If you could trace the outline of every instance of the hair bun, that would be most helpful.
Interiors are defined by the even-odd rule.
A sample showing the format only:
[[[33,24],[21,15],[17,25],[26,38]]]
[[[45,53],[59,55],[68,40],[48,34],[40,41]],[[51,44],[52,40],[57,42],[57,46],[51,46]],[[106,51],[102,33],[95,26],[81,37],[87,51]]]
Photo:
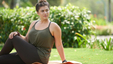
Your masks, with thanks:
[[[38,3],[47,2],[46,0],[38,0]]]

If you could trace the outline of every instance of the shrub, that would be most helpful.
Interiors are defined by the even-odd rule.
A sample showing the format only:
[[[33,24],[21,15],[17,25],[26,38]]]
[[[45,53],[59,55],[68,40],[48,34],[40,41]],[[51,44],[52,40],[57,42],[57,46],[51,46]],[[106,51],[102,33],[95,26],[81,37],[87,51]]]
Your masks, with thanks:
[[[112,30],[108,28],[106,29],[95,30],[96,33],[94,34],[99,35],[112,35]]]
[[[113,42],[112,44],[113,41],[110,37],[109,41],[108,39],[104,40],[101,41],[101,45],[103,48],[104,49],[110,51],[108,50],[113,50]]]
[[[62,31],[62,37],[64,44],[65,47],[78,47],[78,43],[77,40],[74,39],[75,35],[75,33],[80,33],[78,34],[90,36],[91,32],[91,28],[92,22],[89,15],[87,14],[91,12],[85,9],[80,9],[79,7],[73,6],[69,4],[65,7],[61,7],[63,6],[57,7],[51,7],[51,16],[50,14],[51,21],[54,21],[55,22],[61,27]]]
[[[87,47],[89,48],[98,49],[103,49],[109,51],[113,50],[113,38],[111,36],[108,40],[108,38],[104,39],[99,39],[95,36],[96,37],[92,40],[89,40],[90,43],[87,43]],[[87,39],[87,41],[88,41],[88,40]]]
[[[26,33],[32,20],[37,19],[38,19],[38,17],[36,13],[35,12],[34,8],[30,7],[32,8],[26,7],[28,8],[16,8],[12,10],[13,9],[3,9],[0,13],[0,42],[5,42],[8,37],[8,34],[9,36],[10,32],[15,31],[19,31],[22,35],[26,35]]]
[[[62,32],[62,39],[64,43],[64,46],[67,47],[78,47],[78,42],[73,38],[76,36],[75,33],[78,33],[82,35],[90,36],[91,32],[91,27],[92,23],[89,15],[87,15],[91,12],[89,11],[88,10],[84,8],[85,9],[81,9],[78,7],[74,6],[70,4],[69,4],[65,7],[60,6],[56,7],[56,6],[49,8],[51,9],[50,13],[50,17],[49,17],[52,22],[56,22],[61,28]],[[28,29],[30,24],[33,20],[35,20],[39,19],[39,17],[36,12],[34,8],[35,7],[28,7],[26,8],[16,8],[12,10],[10,9],[5,9],[0,12],[0,27],[1,25],[0,30],[0,42],[5,42],[5,41],[8,37],[9,33],[13,31],[19,31],[22,35],[26,35]]]
[[[75,40],[76,39],[78,43],[78,47],[80,48],[83,47],[81,48],[86,48],[87,43],[88,45],[88,39],[87,41],[86,36],[82,36],[82,35],[78,33],[74,33],[78,36],[75,36]],[[82,39],[81,40],[81,38],[82,38]]]

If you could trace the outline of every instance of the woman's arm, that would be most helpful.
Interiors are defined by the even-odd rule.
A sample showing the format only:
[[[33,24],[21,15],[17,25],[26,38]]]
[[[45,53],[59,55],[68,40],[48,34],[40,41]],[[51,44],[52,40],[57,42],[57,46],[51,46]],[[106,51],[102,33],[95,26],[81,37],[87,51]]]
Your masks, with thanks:
[[[33,26],[36,22],[37,21],[33,21],[30,25],[30,26],[26,35],[27,36],[24,36],[20,34],[20,37],[27,41],[28,43],[28,36],[29,32]]]
[[[20,37],[28,42],[28,34],[31,29],[35,23],[37,21],[33,21],[30,25],[30,26],[26,35],[27,36],[24,36],[20,34],[19,35]],[[10,40],[11,39],[13,38],[13,34],[14,36],[18,34],[18,32],[11,32],[9,36]]]
[[[54,22],[54,28],[53,33],[55,40],[55,45],[60,56],[62,60],[62,61],[66,60],[64,53],[64,51],[61,38],[61,31],[60,27],[56,24]]]

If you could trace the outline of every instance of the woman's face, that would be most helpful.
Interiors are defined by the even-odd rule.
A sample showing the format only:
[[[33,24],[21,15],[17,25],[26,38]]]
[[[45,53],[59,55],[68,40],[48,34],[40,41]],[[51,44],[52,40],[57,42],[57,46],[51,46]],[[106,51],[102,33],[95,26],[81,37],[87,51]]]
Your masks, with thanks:
[[[40,17],[42,19],[48,19],[49,15],[49,10],[48,6],[44,6],[40,7],[39,11],[37,13]]]

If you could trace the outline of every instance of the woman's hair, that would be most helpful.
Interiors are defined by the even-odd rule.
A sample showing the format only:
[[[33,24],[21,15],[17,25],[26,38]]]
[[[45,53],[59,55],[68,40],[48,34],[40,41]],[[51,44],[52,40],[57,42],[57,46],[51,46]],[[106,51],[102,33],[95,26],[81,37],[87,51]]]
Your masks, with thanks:
[[[50,8],[49,3],[45,0],[38,0],[38,2],[35,7],[36,7],[36,11],[38,12],[40,8],[40,7],[44,6],[48,6],[49,10]]]

